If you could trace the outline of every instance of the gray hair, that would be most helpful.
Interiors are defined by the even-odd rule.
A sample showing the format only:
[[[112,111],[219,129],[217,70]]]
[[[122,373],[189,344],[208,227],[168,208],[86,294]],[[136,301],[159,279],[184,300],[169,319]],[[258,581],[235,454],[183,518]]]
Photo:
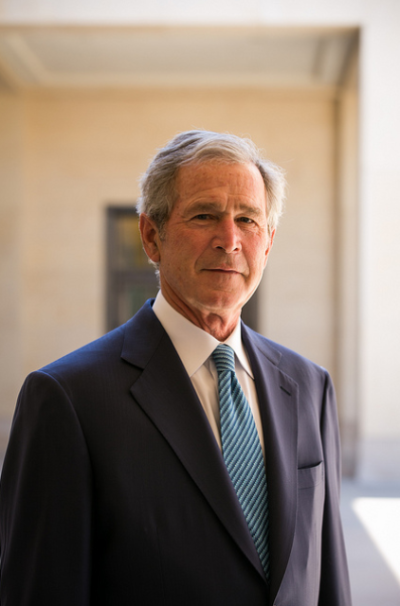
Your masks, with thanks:
[[[156,224],[162,234],[178,196],[175,186],[178,171],[182,166],[209,161],[225,163],[253,163],[259,170],[264,182],[267,195],[267,214],[268,228],[270,233],[275,229],[282,213],[285,185],[285,180],[282,169],[271,162],[262,158],[260,151],[250,139],[244,138],[229,134],[223,134],[202,130],[194,130],[180,133],[169,142],[164,148],[160,149],[150,164],[148,169],[140,180],[141,194],[137,204],[138,212],[147,214]]]

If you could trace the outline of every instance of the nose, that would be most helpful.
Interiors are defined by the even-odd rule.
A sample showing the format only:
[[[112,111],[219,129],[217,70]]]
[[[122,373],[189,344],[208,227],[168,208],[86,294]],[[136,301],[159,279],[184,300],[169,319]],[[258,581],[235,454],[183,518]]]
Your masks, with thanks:
[[[235,222],[232,218],[224,218],[223,220],[219,221],[216,227],[216,234],[214,240],[214,247],[223,250],[225,253],[230,254],[241,250],[240,234],[237,226]]]

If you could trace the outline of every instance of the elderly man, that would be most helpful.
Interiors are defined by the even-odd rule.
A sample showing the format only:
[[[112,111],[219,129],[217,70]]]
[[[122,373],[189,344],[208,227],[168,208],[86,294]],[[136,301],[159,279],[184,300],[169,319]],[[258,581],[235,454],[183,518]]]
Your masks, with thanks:
[[[2,477],[0,531],[2,571],[0,593],[1,606],[273,606],[350,606],[351,600],[339,512],[339,441],[334,393],[327,371],[242,325],[239,312],[260,283],[273,240],[283,197],[283,178],[279,169],[261,158],[252,143],[237,137],[202,131],[181,133],[156,155],[142,181],[140,227],[144,249],[159,271],[161,289],[155,301],[149,301],[130,321],[102,338],[28,376],[19,397]]]

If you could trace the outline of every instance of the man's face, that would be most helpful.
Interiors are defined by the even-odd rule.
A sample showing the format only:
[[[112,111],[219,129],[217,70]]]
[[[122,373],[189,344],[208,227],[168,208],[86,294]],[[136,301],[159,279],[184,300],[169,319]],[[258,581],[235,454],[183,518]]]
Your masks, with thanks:
[[[268,232],[267,223],[265,186],[259,170],[252,164],[237,164],[219,163],[210,161],[181,168],[177,176],[176,187],[178,197],[161,239],[153,223],[153,247],[148,255],[159,264],[160,278],[162,291],[167,300],[184,315],[193,321],[193,316],[215,314],[238,319],[240,310],[259,284],[273,239]]]

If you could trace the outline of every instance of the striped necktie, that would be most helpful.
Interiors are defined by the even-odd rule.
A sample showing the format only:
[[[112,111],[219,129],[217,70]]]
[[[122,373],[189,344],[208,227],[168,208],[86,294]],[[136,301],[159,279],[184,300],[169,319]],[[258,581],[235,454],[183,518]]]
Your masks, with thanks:
[[[234,352],[230,346],[221,343],[214,351],[212,355],[217,369],[218,375],[222,452],[226,466],[237,495],[267,579],[269,578],[268,527],[268,501],[266,477],[262,450],[257,430],[250,407],[238,381],[235,371]]]

